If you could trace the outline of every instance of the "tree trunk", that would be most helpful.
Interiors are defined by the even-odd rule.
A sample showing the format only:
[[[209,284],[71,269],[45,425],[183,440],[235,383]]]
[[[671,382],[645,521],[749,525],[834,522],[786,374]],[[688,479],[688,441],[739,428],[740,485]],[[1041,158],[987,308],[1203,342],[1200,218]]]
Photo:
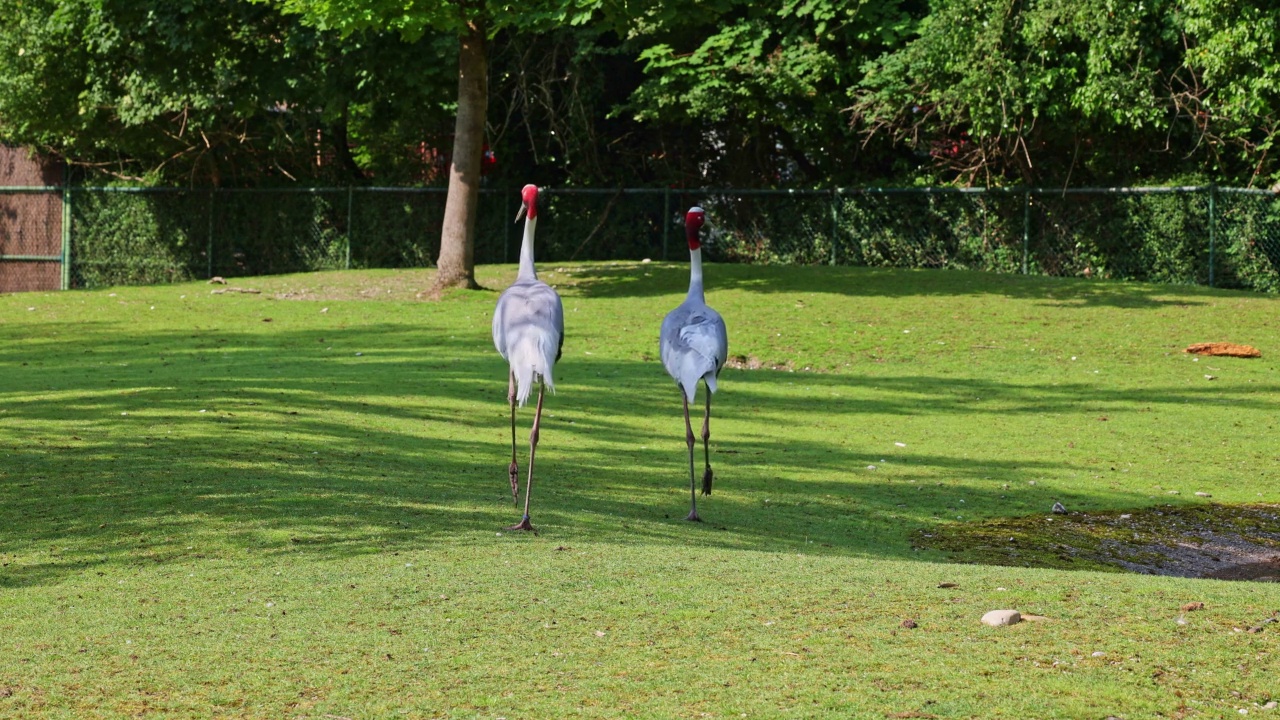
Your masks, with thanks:
[[[460,37],[459,58],[458,106],[448,190],[436,276],[431,292],[437,294],[444,289],[458,287],[474,289],[479,287],[474,278],[474,237],[480,185],[483,142],[487,110],[487,50],[484,28],[480,21],[468,22],[466,33]]]
[[[350,150],[348,130],[349,126],[349,101],[342,99],[342,110],[338,119],[329,124],[329,137],[335,154],[335,158],[346,175],[349,182],[362,182],[366,179],[363,172],[354,158]]]

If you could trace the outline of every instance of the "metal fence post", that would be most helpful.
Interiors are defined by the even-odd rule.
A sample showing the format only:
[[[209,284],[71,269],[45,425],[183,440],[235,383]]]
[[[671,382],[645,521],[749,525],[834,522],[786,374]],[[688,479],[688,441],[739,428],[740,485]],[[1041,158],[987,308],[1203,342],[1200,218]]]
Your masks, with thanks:
[[[1029,274],[1029,247],[1030,225],[1030,216],[1031,194],[1029,189],[1024,190],[1023,236],[1021,272],[1025,275]]]
[[[353,215],[352,211],[353,201],[353,187],[349,185],[348,190],[346,246],[345,253],[344,269],[349,270],[351,265],[353,226]]]
[[[1214,265],[1215,257],[1216,225],[1216,216],[1215,201],[1217,192],[1216,189],[1216,184],[1210,184],[1209,189],[1208,209],[1209,219],[1209,266],[1208,283],[1209,287],[1214,287],[1214,279],[1215,269]]]
[[[661,258],[665,261],[668,257],[668,241],[671,222],[671,196],[670,187],[668,184],[664,189],[664,205],[662,223],[662,253]]]
[[[62,290],[70,290],[71,236],[71,229],[72,215],[71,211],[72,193],[69,183],[69,178],[64,173],[62,199],[61,250],[60,286]]]
[[[214,275],[214,226],[215,204],[216,188],[211,188],[209,192],[208,218],[207,227],[207,247],[206,251],[207,273],[210,280]]]
[[[832,188],[831,194],[832,198],[830,211],[831,217],[831,256],[829,264],[833,266],[837,264],[838,243],[839,229],[839,200],[840,188]]]

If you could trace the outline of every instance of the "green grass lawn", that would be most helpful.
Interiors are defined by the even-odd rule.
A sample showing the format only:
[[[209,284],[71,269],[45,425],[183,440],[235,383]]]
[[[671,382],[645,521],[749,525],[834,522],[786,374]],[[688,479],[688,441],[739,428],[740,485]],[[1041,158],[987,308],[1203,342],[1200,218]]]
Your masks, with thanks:
[[[531,514],[539,536],[502,533],[518,517],[507,484],[506,368],[492,347],[489,322],[497,291],[458,292],[437,303],[415,300],[429,273],[374,271],[233,280],[262,294],[215,294],[204,284],[0,297],[0,717],[543,718],[587,717],[724,718],[896,717],[1119,718],[1274,716],[1277,628],[1246,632],[1280,607],[1280,585],[966,563],[916,542],[925,533],[1048,512],[1055,500],[1085,512],[1279,501],[1280,298],[1207,289],[926,271],[708,265],[708,299],[728,323],[732,353],[774,369],[725,369],[713,407],[712,448],[717,490],[698,504],[705,523],[687,524],[688,479],[679,395],[655,358],[657,326],[688,285],[684,264],[544,264],[540,275],[563,293],[567,333],[554,396],[547,397]],[[1188,357],[1185,345],[1214,339],[1255,345],[1262,360]],[[996,630],[978,623],[984,611],[1010,607],[1049,618]],[[515,274],[511,266],[480,268],[481,283],[502,289]],[[533,410],[520,411],[521,468]]]

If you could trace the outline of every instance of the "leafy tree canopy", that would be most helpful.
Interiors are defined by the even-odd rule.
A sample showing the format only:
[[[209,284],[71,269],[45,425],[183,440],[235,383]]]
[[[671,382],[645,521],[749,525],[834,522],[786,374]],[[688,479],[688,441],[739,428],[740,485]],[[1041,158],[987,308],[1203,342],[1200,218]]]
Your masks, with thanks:
[[[1146,0],[1136,3],[1107,0],[948,0],[936,3],[912,43],[869,62],[854,95],[852,121],[866,135],[884,134],[928,153],[939,179],[957,178],[967,182],[1065,182],[1073,176],[1082,181],[1121,181],[1183,173],[1235,176],[1264,161],[1274,135],[1280,74],[1275,30],[1280,11],[1269,5],[1201,0]]]
[[[432,53],[434,37],[410,44],[393,34],[362,33],[344,38],[308,27],[264,5],[184,0],[159,0],[143,3],[120,0],[0,0],[0,14],[11,22],[0,34],[0,139],[48,150],[121,176],[201,183],[256,182],[328,174],[331,180],[362,175],[355,160],[344,156],[348,131],[363,140],[365,162],[379,161],[383,174],[400,174],[409,136],[419,138],[447,122],[451,106],[434,90],[452,83],[448,60],[416,67],[412,61]],[[315,168],[316,150],[335,156],[328,171]],[[318,130],[326,137],[319,149],[313,141]]]

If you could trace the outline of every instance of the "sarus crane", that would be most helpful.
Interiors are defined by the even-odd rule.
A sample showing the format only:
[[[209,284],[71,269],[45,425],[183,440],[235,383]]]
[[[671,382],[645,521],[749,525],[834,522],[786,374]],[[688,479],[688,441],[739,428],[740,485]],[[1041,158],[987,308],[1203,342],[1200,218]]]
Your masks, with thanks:
[[[705,220],[703,208],[695,206],[686,213],[685,226],[690,256],[690,284],[686,299],[665,317],[660,330],[660,356],[667,373],[675,380],[682,397],[689,460],[691,508],[686,520],[699,522],[694,465],[695,436],[690,422],[689,403],[694,401],[699,380],[706,385],[706,406],[701,435],[704,447],[705,468],[701,491],[705,495],[711,495],[713,474],[709,458],[711,396],[716,390],[717,377],[727,358],[728,344],[726,327],[720,315],[706,304],[704,297],[700,232]]]
[[[553,368],[562,355],[564,315],[561,299],[553,289],[537,278],[534,263],[534,237],[537,220],[538,187],[529,183],[521,191],[522,205],[516,216],[517,223],[523,216],[525,222],[516,281],[499,297],[493,316],[492,330],[495,347],[509,365],[508,400],[511,412],[512,457],[509,467],[509,479],[514,502],[518,505],[519,484],[516,451],[516,406],[524,406],[536,379],[539,387],[536,409],[531,431],[528,471],[525,487],[524,513],[520,522],[506,529],[511,530],[534,531],[529,512],[535,460],[545,389],[550,387],[554,393]]]

